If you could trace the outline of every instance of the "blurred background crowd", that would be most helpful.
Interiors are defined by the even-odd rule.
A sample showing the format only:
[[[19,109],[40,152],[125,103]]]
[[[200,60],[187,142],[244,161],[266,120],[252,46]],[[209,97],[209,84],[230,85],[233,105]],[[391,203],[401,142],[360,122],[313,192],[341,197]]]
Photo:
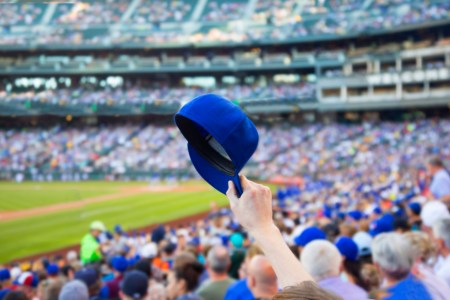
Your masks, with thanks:
[[[351,35],[360,32],[389,30],[401,26],[408,26],[445,20],[449,18],[449,1],[435,0],[423,2],[414,0],[402,1],[391,0],[351,1],[346,0],[297,2],[290,0],[268,1],[256,1],[234,0],[225,2],[216,0],[200,1],[193,0],[159,1],[147,0],[137,1],[87,0],[82,2],[66,3],[24,3],[13,1],[0,7],[0,28],[4,33],[0,38],[0,43],[9,45],[30,43],[39,44],[90,44],[123,43],[225,42],[230,41],[236,42],[268,40],[282,40],[306,37],[310,35]],[[11,28],[28,26],[28,30],[19,34],[11,34]],[[143,27],[150,29],[154,34],[143,34]],[[188,24],[184,30],[176,30],[182,25]],[[33,36],[32,31],[40,31],[38,36]],[[121,27],[114,27],[117,23]]]
[[[302,174],[301,180],[276,189],[273,196],[274,221],[293,252],[321,287],[344,299],[446,299],[450,290],[450,216],[447,206],[450,200],[450,175],[446,169],[450,156],[448,145],[450,126],[448,121],[424,120],[415,122],[350,125],[336,124],[328,125],[260,127],[260,145],[246,172],[260,172],[290,176]],[[173,226],[160,225],[150,231],[128,232],[119,225],[109,230],[99,221],[93,222],[81,243],[81,252],[71,251],[65,254],[5,266],[0,272],[3,299],[261,299],[271,299],[279,290],[276,277],[271,265],[252,238],[242,229],[228,209],[218,207],[212,202],[209,217]],[[17,150],[2,154],[3,166],[33,167],[48,149],[54,168],[79,168],[88,165],[86,161],[97,146],[109,147],[119,139],[119,146],[105,156],[92,157],[95,168],[109,163],[117,168],[120,160],[126,167],[185,166],[189,165],[184,143],[173,128],[145,127],[127,143],[126,136],[137,128],[130,126],[77,131],[54,128],[44,132],[17,132],[4,134],[3,145],[13,145]],[[50,141],[56,144],[51,147],[38,146]],[[122,159],[125,152],[131,160]],[[55,149],[64,149],[57,155]],[[40,136],[40,140],[31,139]]]

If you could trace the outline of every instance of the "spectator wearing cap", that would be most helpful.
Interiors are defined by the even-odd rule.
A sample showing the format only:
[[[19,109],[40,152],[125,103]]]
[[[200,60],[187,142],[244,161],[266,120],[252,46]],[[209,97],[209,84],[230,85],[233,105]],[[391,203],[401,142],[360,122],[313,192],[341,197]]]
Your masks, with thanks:
[[[435,222],[433,226],[433,234],[437,250],[442,259],[435,267],[436,273],[437,276],[442,279],[450,286],[450,217],[445,217],[447,218],[442,218]]]
[[[230,266],[230,259],[228,251],[225,247],[221,246],[215,246],[210,249],[207,255],[206,266],[209,277],[209,279],[202,284],[198,290],[199,295],[206,300],[223,299],[226,292],[229,286],[234,283],[235,280],[229,277],[228,273]]]
[[[82,263],[85,265],[98,262],[102,259],[102,255],[98,239],[101,233],[105,231],[106,229],[105,225],[99,221],[93,221],[90,226],[90,232],[84,236],[81,242],[81,246],[80,255]]]
[[[383,233],[376,236],[373,241],[372,248],[372,252],[374,264],[378,270],[383,280],[383,292],[389,296],[384,299],[405,299],[405,297],[413,297],[407,299],[415,299],[432,300],[431,296],[423,282],[411,273],[414,262],[414,250],[411,244],[406,237],[398,233],[390,232],[392,233]]]
[[[191,259],[187,259],[185,258],[181,260],[176,258],[177,263],[174,266],[173,270],[169,273],[168,278],[167,293],[168,299],[173,300],[201,300],[198,294],[194,292],[197,288],[199,284],[200,277],[204,269],[203,265],[196,261],[195,258]],[[213,299],[211,298],[203,298],[206,299]]]
[[[422,226],[422,222],[420,217],[421,211],[421,204],[417,202],[412,202],[410,203],[409,203],[406,210],[408,221],[412,231],[416,231],[420,230]]]
[[[47,264],[46,270],[47,278],[39,283],[38,292],[38,297],[47,300],[57,300],[60,292],[65,282],[63,278],[59,276],[59,269],[58,265],[54,263]]]
[[[238,232],[231,234],[229,241],[231,252],[230,258],[231,262],[229,273],[228,273],[230,277],[235,279],[239,279],[239,270],[245,258],[245,250],[243,246],[244,242],[244,238],[242,234]]]
[[[359,231],[354,235],[352,239],[356,244],[358,248],[358,256],[362,262],[371,263],[372,263],[371,248],[372,240],[373,240],[372,236],[368,233],[364,231]]]
[[[148,291],[145,300],[165,300],[167,299],[166,290],[163,284],[160,283],[156,281],[153,277],[153,272],[151,262],[149,259],[141,259],[134,265],[134,269],[138,271],[140,271],[147,275],[149,279],[148,286]]]
[[[148,286],[148,282],[149,278],[142,272],[134,270],[127,273],[124,278],[121,284],[121,289],[119,293],[120,295],[120,299],[125,300],[144,300],[147,294]]]
[[[23,292],[29,299],[33,299],[36,295],[37,290],[36,289],[38,285],[38,280],[36,276],[33,273],[29,272],[25,272],[21,274],[20,274],[18,278],[16,279],[14,283],[15,287],[14,290]]]
[[[363,213],[361,211],[357,210],[354,210],[347,213],[347,221],[352,222],[350,223],[358,224],[358,223],[363,217]]]
[[[114,271],[113,274],[114,278],[110,280],[105,282],[100,290],[100,294],[99,294],[102,299],[116,299],[119,295],[120,283],[123,279],[123,275],[125,271],[126,271],[128,267],[128,263],[125,257],[121,256],[116,256],[111,259],[111,264]]]
[[[342,256],[343,260],[343,269],[341,275],[341,279],[352,283],[357,285],[367,291],[368,291],[368,287],[361,275],[361,271],[362,265],[359,259],[358,250],[358,246],[351,238],[342,236],[336,240],[335,245],[339,251]]]
[[[430,191],[432,195],[435,199],[440,200],[446,202],[450,201],[450,174],[446,169],[443,162],[439,157],[433,157],[428,160],[427,164],[427,168],[428,172],[432,178],[430,187]]]
[[[347,300],[356,300],[367,299],[367,293],[360,287],[350,282],[342,280],[339,275],[342,267],[342,261],[340,252],[331,242],[324,240],[315,240],[305,246],[301,254],[301,261],[308,273],[315,278],[320,287],[333,293]]]
[[[98,273],[94,268],[90,267],[85,267],[75,272],[74,278],[81,281],[87,286],[88,290],[89,296],[91,300],[98,299],[98,295],[101,287],[99,275]]]
[[[123,255],[127,250],[128,246],[127,239],[121,225],[117,225],[114,227],[114,231],[113,238],[110,242],[110,254],[113,255]]]
[[[434,259],[435,253],[435,248],[433,243],[429,236],[425,233],[416,231],[403,234],[409,241],[413,247],[415,254],[415,258],[414,265],[412,269],[412,272],[416,277],[421,278],[434,300],[446,300],[450,294],[450,288],[444,280],[435,275],[430,262]]]
[[[374,221],[370,224],[370,231],[369,231],[372,236],[377,236],[378,234],[390,232],[394,230],[394,219],[391,215],[387,214]]]
[[[63,286],[59,296],[58,300],[89,300],[89,295],[88,290],[85,283],[79,280],[74,280],[67,283]]]
[[[46,271],[48,278],[54,278],[58,277],[59,273],[59,268],[57,264],[53,263],[52,263],[47,266]]]
[[[305,229],[298,235],[298,236],[294,238],[294,242],[297,247],[298,247],[300,255],[302,250],[306,245],[315,240],[323,240],[327,239],[325,234],[320,228],[316,227],[309,227]]]
[[[251,245],[248,249],[246,253],[245,259],[239,271],[239,275],[241,279],[232,284],[227,290],[225,295],[224,300],[232,300],[236,299],[247,300],[251,300],[255,299],[247,283],[248,272],[248,268],[249,264],[253,257],[259,255],[263,255],[262,251],[259,247],[255,245]]]
[[[10,269],[4,268],[2,269],[0,269],[0,290],[2,289],[9,288],[11,285],[11,274],[9,270]]]
[[[271,299],[277,294],[278,290],[277,278],[271,264],[267,258],[261,255],[255,255],[250,262],[248,268],[248,278],[247,282],[248,286],[252,293],[255,299]]]

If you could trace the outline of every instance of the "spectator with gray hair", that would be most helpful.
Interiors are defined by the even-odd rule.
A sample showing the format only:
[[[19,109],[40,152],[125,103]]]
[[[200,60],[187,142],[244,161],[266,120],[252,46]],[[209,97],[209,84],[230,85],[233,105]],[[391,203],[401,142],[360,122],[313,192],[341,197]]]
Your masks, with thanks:
[[[223,299],[228,288],[228,287],[236,281],[228,276],[228,272],[231,263],[229,254],[227,248],[220,246],[213,246],[208,253],[206,263],[206,267],[209,275],[209,279],[201,285],[197,293],[205,300]]]
[[[433,228],[433,233],[437,250],[439,254],[442,258],[442,262],[437,265],[435,269],[438,277],[442,279],[450,286],[450,217],[446,217],[438,220],[434,223]]]
[[[450,288],[445,281],[435,275],[432,268],[431,263],[435,261],[435,246],[430,237],[425,232],[410,232],[403,234],[409,241],[415,251],[415,260],[412,272],[417,277],[422,279],[433,299],[438,300],[446,300],[450,294]]]
[[[407,299],[424,299],[433,299],[421,280],[410,273],[413,266],[415,257],[415,253],[412,245],[406,237],[398,233],[384,233],[377,236],[373,241],[372,250],[373,259],[375,266],[383,279],[383,294],[388,294],[388,299]]]
[[[301,260],[307,272],[314,277],[320,287],[346,299],[367,299],[367,294],[363,289],[356,285],[342,280],[339,276],[340,272],[342,269],[342,260],[341,255],[337,247],[330,242],[325,240],[315,240],[306,245],[301,254]]]

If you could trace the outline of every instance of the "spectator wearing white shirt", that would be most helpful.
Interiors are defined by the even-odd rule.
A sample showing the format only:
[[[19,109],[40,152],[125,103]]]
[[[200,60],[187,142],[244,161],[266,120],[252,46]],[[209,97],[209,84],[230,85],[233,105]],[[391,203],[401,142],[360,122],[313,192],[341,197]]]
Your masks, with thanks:
[[[450,287],[450,217],[439,219],[433,226],[433,233],[436,245],[439,253],[443,259],[442,261],[436,270],[436,275],[440,278],[446,281],[446,282]]]

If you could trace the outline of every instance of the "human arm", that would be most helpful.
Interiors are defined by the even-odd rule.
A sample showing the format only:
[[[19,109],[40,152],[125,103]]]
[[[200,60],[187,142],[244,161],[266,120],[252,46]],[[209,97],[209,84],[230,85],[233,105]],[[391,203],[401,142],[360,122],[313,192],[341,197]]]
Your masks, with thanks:
[[[234,185],[231,181],[228,184],[227,196],[230,202],[231,209],[239,222],[255,239],[257,244],[261,247],[266,256],[270,261],[282,288],[293,286],[305,281],[312,281],[313,279],[306,271],[298,259],[293,254],[284,240],[280,232],[273,222],[272,215],[272,197],[270,189],[267,187],[250,181],[242,175],[240,179],[243,190],[243,195],[238,199]]]

